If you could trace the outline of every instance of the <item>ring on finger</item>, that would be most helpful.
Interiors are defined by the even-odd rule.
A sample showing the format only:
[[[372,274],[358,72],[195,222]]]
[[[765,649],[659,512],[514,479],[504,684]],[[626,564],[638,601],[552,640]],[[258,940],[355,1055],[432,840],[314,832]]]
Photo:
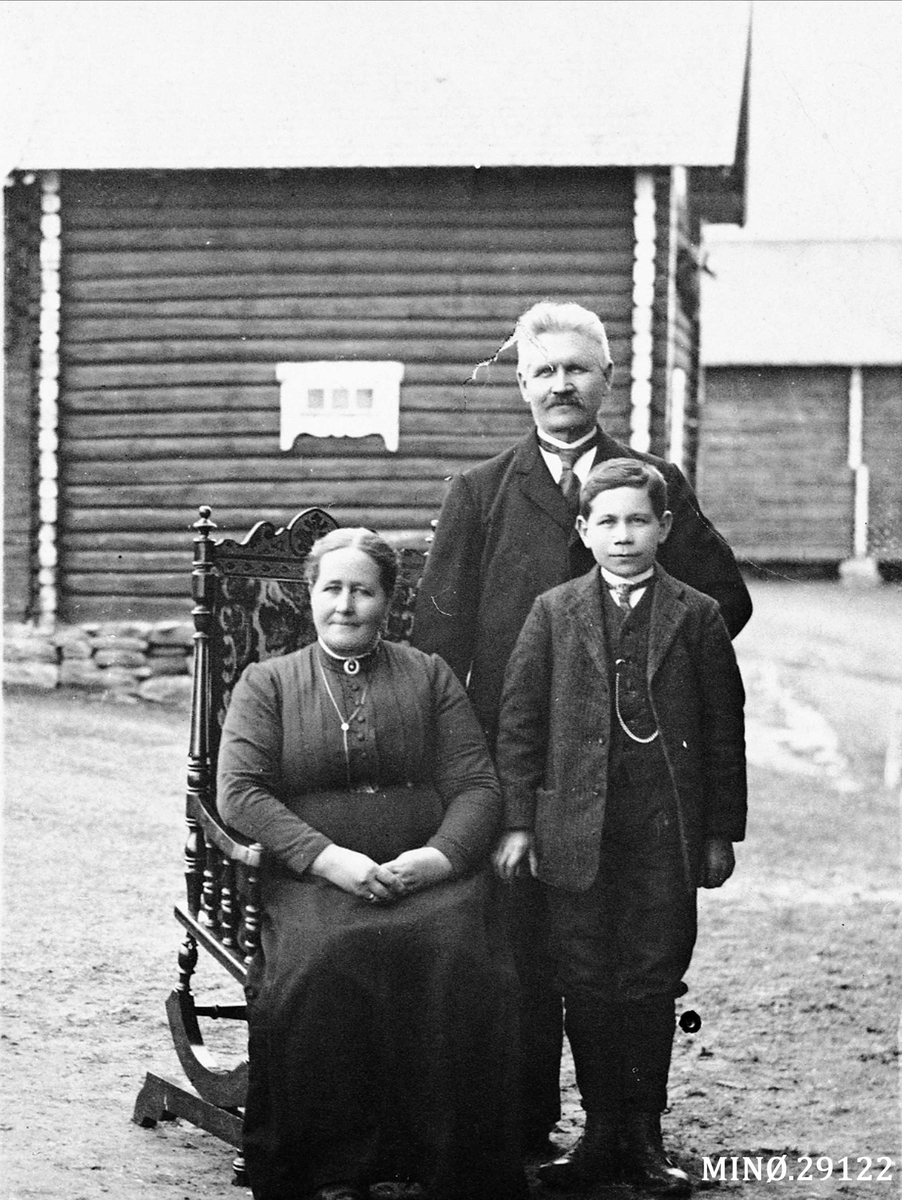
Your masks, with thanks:
[[[370,892],[367,896],[368,902],[373,903],[377,902],[378,898],[374,893]]]

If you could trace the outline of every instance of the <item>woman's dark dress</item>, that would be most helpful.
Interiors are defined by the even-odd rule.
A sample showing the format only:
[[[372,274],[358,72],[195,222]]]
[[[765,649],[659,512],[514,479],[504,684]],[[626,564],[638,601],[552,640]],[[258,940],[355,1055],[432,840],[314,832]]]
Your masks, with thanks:
[[[232,694],[219,755],[219,808],[228,822],[272,851],[279,861],[265,876],[261,953],[249,972],[250,1082],[245,1115],[245,1157],[256,1200],[295,1200],[323,1184],[403,1177],[420,1179],[434,1200],[504,1200],[525,1195],[516,1130],[516,1010],[513,974],[485,919],[485,876],[479,873],[497,830],[501,799],[483,738],[462,689],[443,660],[406,647],[383,643],[354,679],[317,646],[250,667]],[[364,852],[380,863],[423,844],[439,848],[453,864],[453,879],[389,904],[369,904],[305,871],[329,842]],[[346,758],[338,715],[324,680],[350,725]]]

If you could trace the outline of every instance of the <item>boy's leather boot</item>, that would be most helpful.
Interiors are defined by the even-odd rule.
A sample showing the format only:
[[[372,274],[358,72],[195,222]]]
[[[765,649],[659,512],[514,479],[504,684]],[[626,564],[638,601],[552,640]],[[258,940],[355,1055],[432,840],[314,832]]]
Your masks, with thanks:
[[[659,1113],[632,1110],[624,1113],[621,1123],[624,1177],[626,1181],[657,1195],[676,1196],[688,1196],[691,1192],[691,1184],[688,1175],[670,1162],[664,1152]]]
[[[571,1150],[538,1168],[537,1176],[541,1183],[550,1189],[563,1190],[579,1189],[592,1185],[617,1182],[620,1177],[619,1131],[617,1120],[605,1113],[587,1112],[583,1135]]]

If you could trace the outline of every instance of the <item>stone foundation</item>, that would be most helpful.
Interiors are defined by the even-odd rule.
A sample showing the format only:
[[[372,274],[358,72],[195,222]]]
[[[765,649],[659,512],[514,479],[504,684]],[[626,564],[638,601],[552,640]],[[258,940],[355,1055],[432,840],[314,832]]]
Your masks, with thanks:
[[[4,684],[44,690],[70,688],[101,695],[126,703],[148,702],[191,707],[194,626],[189,622],[169,621],[153,622],[123,621],[58,627],[48,632],[31,625],[8,625],[4,627]]]

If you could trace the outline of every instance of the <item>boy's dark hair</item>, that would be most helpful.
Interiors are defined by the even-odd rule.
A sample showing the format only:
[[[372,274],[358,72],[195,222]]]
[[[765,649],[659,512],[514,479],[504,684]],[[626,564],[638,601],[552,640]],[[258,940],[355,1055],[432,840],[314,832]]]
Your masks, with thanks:
[[[606,460],[592,469],[580,491],[580,516],[587,518],[591,504],[595,497],[604,491],[624,487],[647,490],[654,515],[660,520],[667,508],[667,484],[661,472],[654,466],[632,458],[623,457]]]

